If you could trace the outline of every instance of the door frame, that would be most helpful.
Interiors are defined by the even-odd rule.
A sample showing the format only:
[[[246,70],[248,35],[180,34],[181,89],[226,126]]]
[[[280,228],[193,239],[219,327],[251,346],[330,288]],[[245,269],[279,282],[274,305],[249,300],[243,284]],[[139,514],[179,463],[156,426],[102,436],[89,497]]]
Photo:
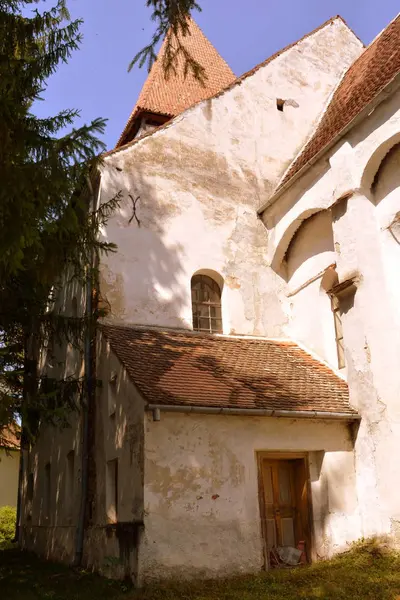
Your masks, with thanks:
[[[267,550],[266,513],[263,479],[263,473],[262,466],[264,460],[303,460],[306,474],[307,506],[307,512],[309,528],[310,547],[308,553],[308,561],[312,563],[314,556],[314,528],[312,504],[311,484],[309,464],[309,452],[283,451],[256,451],[256,455],[258,479],[258,491],[262,538],[264,561],[264,569],[269,571],[269,554]]]

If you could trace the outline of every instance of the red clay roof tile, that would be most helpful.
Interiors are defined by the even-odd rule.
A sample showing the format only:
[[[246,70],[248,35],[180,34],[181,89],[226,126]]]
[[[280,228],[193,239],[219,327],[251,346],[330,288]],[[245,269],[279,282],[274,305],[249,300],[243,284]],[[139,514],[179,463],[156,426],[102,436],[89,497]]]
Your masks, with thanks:
[[[338,412],[356,415],[349,403],[347,384],[325,365],[291,342],[262,339],[215,336],[186,332],[163,331],[103,325],[102,329],[112,349],[126,369],[129,376],[147,402],[153,404],[262,409]]]
[[[400,71],[400,15],[398,15],[388,26],[364,51],[346,72],[333,95],[317,128],[311,138],[289,168],[279,185],[278,190],[286,184],[321,151],[337,138],[340,134],[369,104],[392,80]]]

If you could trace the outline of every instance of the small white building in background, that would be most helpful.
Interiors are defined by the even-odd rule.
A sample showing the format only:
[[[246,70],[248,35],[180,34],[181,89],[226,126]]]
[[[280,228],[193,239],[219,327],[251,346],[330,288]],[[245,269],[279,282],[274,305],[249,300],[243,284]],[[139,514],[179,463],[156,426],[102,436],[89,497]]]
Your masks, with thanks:
[[[20,454],[19,450],[20,444],[18,439],[14,431],[2,431],[0,450],[0,508],[5,506],[16,507],[17,505],[19,470],[19,462]]]
[[[221,576],[269,568],[277,547],[303,547],[307,561],[331,556],[361,537],[385,533],[400,542],[400,502],[395,483],[400,477],[400,278],[400,16],[395,19],[367,48],[338,16],[237,79],[193,21],[185,43],[209,76],[204,87],[190,75],[163,78],[164,44],[116,148],[105,155],[98,192],[100,203],[122,191],[122,202],[101,235],[118,246],[117,252],[101,257],[99,291],[102,307],[108,310],[98,333],[96,375],[101,382],[90,410],[89,490],[85,523],[84,563],[113,576],[129,576],[139,583],[162,577]],[[81,416],[75,413],[71,430],[44,430],[26,461],[21,545],[52,558],[69,562],[74,558],[81,491],[82,437]],[[62,302],[66,314],[85,309],[69,287]],[[69,375],[77,368],[68,353],[64,362]]]

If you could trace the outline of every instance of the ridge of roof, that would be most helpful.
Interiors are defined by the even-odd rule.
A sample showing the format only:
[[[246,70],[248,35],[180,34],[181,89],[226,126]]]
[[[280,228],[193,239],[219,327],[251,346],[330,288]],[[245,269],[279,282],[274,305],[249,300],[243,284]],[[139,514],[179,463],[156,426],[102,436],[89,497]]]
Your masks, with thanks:
[[[357,412],[349,405],[348,386],[332,369],[316,359],[294,342],[266,339],[196,334],[191,331],[168,331],[101,324],[100,328],[114,353],[126,370],[129,377],[145,401],[151,404],[179,406],[204,406],[228,408],[252,408],[297,411],[339,412],[355,416]]]
[[[284,191],[310,166],[311,161],[318,158],[346,133],[353,122],[379,95],[400,73],[400,12],[374,39],[369,45],[344,73],[325,107],[320,119],[312,134],[286,171],[280,181],[271,199],[265,204],[270,205]]]
[[[289,44],[234,80],[234,81],[208,98],[202,99],[194,103],[182,112],[190,109],[207,99],[212,99],[217,98],[239,85],[246,79],[254,74],[261,68],[268,64],[306,39],[312,36],[339,19],[346,26],[361,43],[364,48],[364,44],[341,15],[337,15],[327,20],[323,23],[297,40]],[[167,122],[159,126],[155,131],[151,131],[143,135],[138,139],[134,139],[129,142],[122,144],[120,143],[123,138],[122,133],[116,147],[106,152],[101,156],[105,157],[110,156],[122,150],[128,149],[133,145],[143,140],[157,132],[170,126],[182,113],[178,115],[171,115],[171,119]],[[124,133],[130,122],[136,117],[135,109],[136,105],[124,130]]]
[[[235,80],[235,76],[227,63],[218,52],[193,19],[189,16],[187,35],[177,34],[192,57],[204,68],[206,78],[203,84],[192,75],[192,73],[184,74],[184,61],[182,56],[177,56],[177,72],[166,77],[163,64],[171,28],[167,33],[163,41],[157,57],[144,84],[131,114],[117,143],[116,147],[120,147],[129,133],[136,118],[140,113],[145,112],[171,117],[176,116],[197,102],[212,96],[225,86]]]

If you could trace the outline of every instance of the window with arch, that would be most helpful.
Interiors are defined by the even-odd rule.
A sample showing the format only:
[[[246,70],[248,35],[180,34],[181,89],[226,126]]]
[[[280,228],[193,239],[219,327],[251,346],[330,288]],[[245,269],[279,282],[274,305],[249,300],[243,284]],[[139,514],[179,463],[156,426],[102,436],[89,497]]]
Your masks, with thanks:
[[[222,333],[221,289],[217,282],[207,275],[199,274],[193,276],[191,282],[192,309],[193,319],[193,330],[211,333]]]

